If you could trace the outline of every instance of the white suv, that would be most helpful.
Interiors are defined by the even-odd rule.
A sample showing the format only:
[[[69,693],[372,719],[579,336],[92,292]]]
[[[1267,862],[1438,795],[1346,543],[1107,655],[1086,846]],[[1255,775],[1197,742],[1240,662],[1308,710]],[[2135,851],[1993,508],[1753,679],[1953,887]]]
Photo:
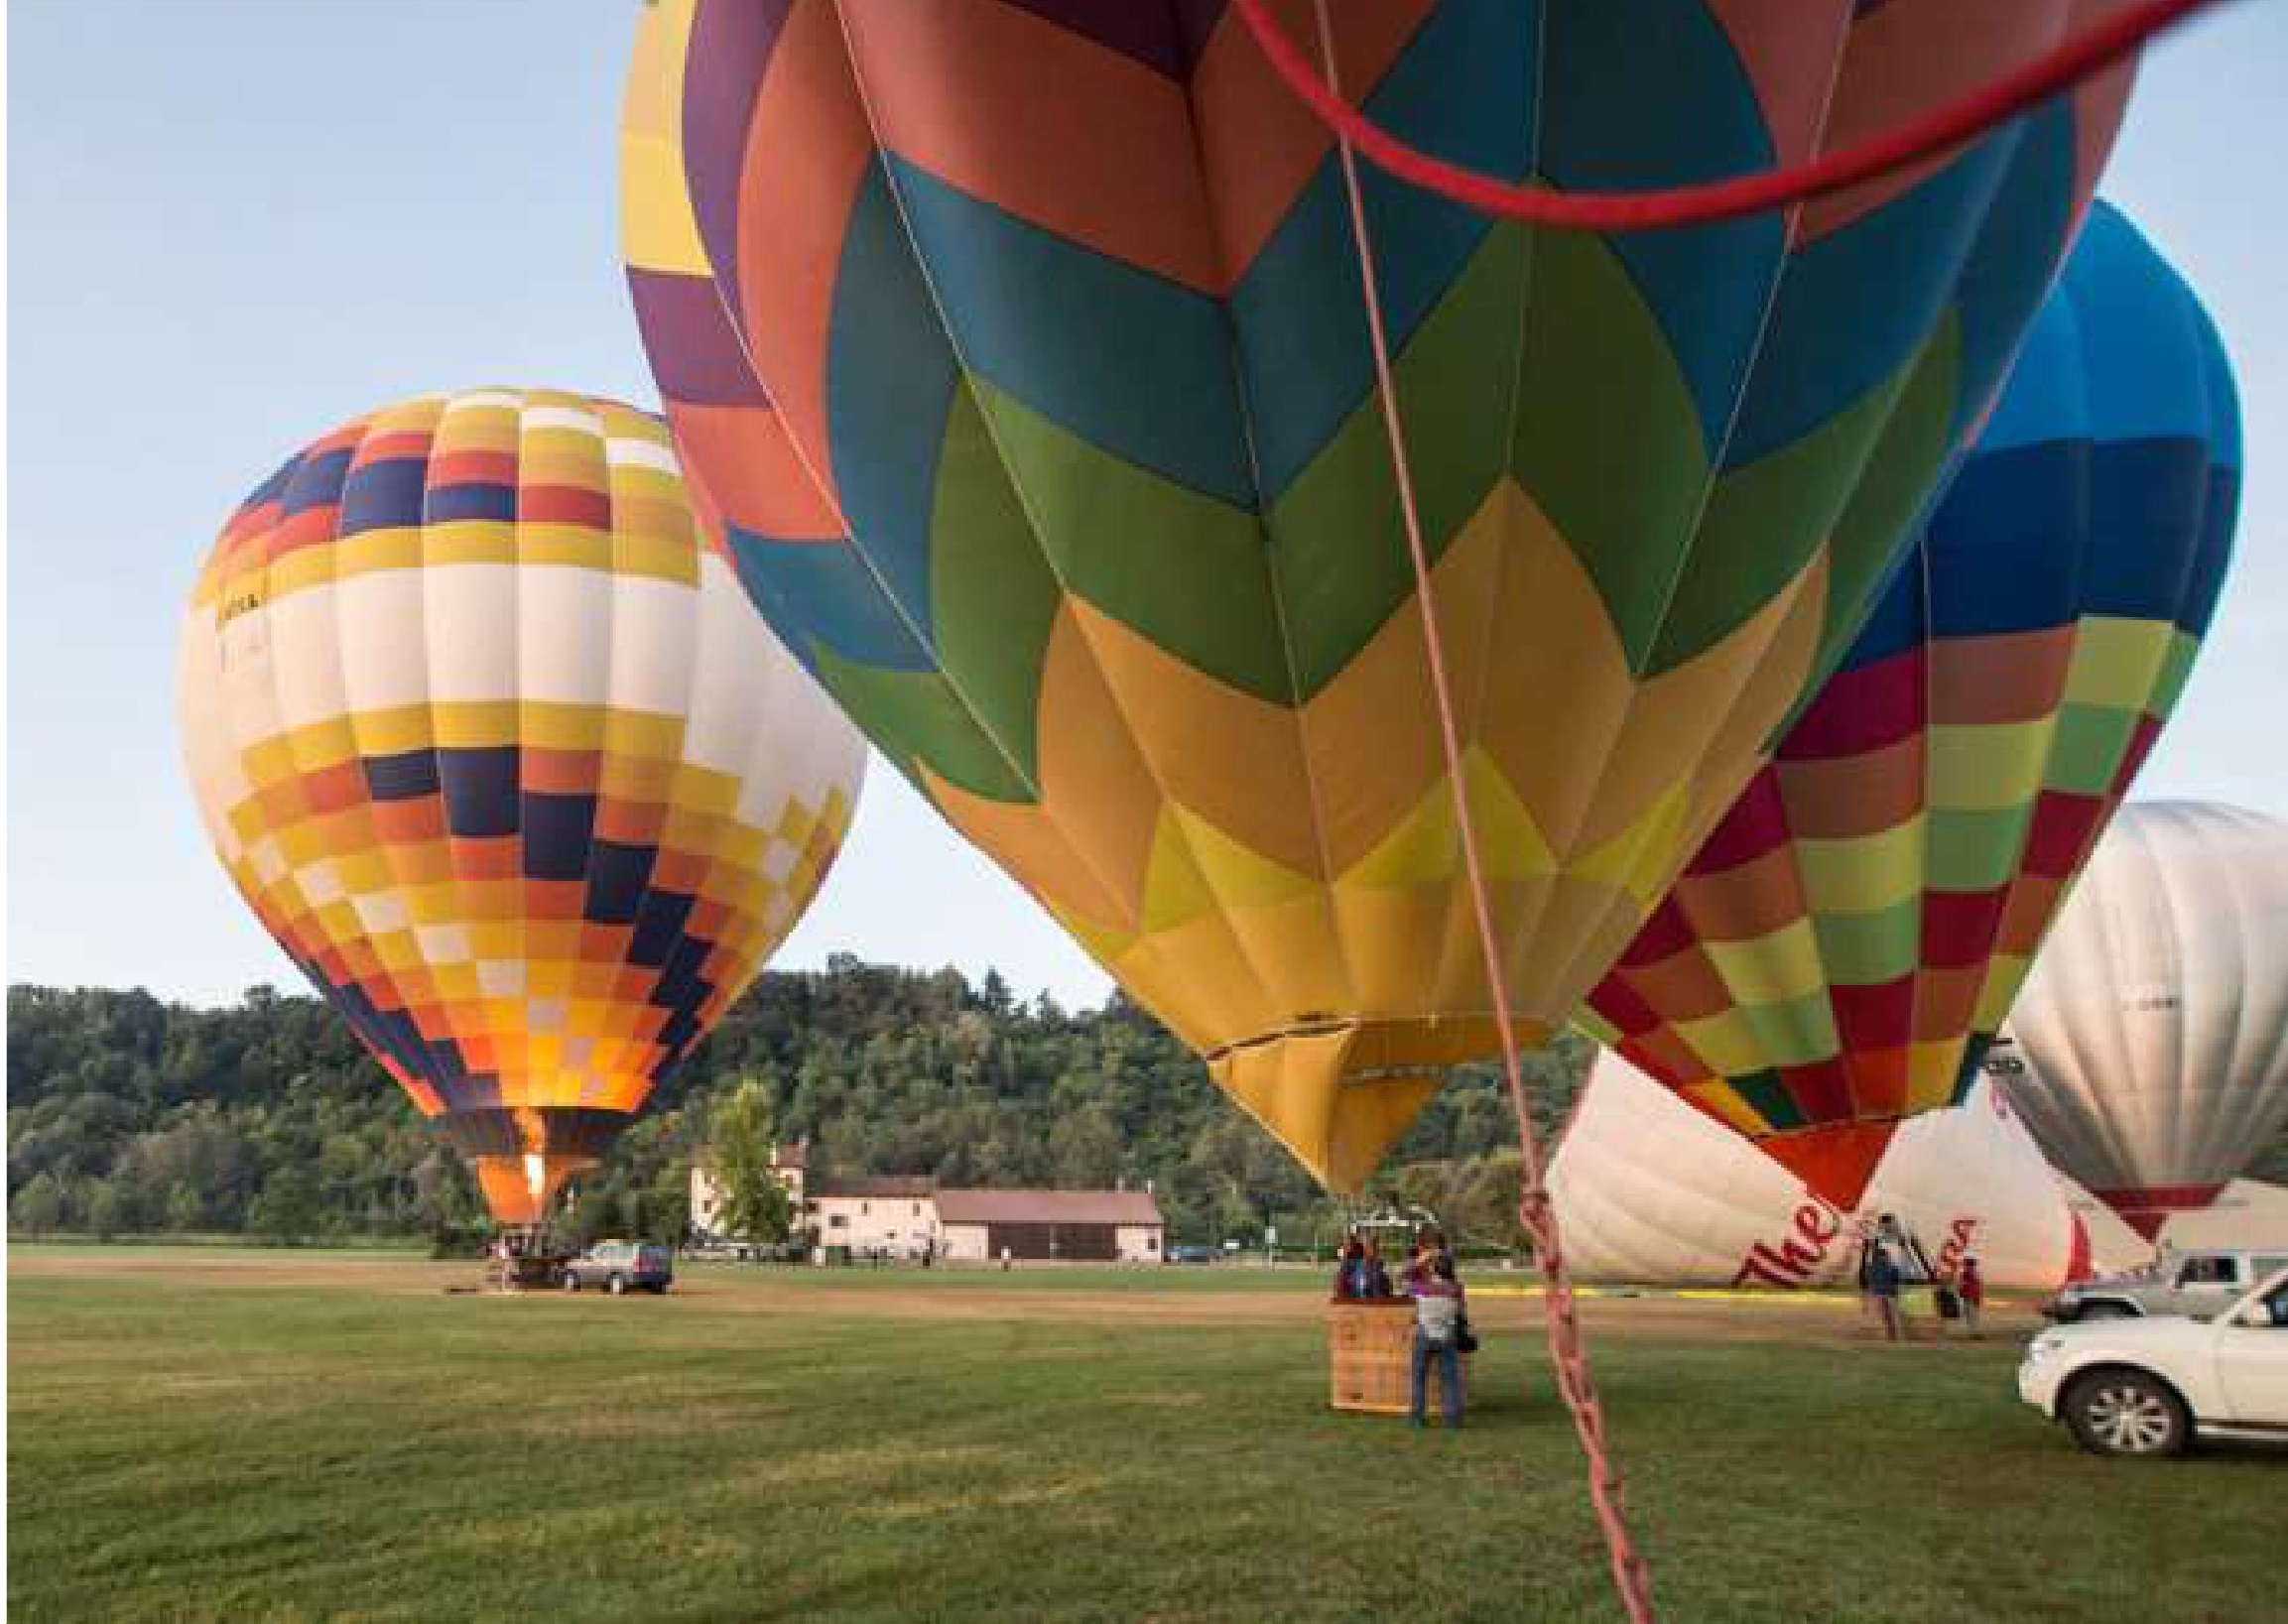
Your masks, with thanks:
[[[2031,1341],[2017,1378],[2022,1400],[2063,1422],[2087,1449],[2109,1454],[2164,1455],[2179,1452],[2193,1436],[2288,1441],[2288,1268],[2276,1268],[2224,1311],[2208,1319],[2169,1315],[2090,1320],[2044,1330]]]

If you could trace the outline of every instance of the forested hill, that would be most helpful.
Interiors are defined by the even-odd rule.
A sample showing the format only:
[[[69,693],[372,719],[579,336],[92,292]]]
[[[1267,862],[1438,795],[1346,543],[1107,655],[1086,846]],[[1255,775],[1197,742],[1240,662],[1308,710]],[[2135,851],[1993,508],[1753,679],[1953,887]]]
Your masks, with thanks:
[[[954,1185],[1155,1187],[1178,1240],[1251,1239],[1270,1215],[1298,1239],[1324,1220],[1309,1180],[1273,1141],[1211,1088],[1199,1062],[1135,1005],[1116,994],[1105,1007],[1068,1013],[1047,996],[1020,1003],[995,973],[974,985],[954,970],[921,973],[835,957],[824,972],[768,972],[656,1095],[602,1171],[584,1181],[574,1221],[581,1230],[672,1234],[681,1227],[689,1164],[704,1138],[708,1104],[738,1079],[761,1078],[775,1099],[781,1137],[809,1136],[814,1166],[835,1173],[932,1173]],[[259,1232],[278,1236],[450,1233],[473,1225],[478,1207],[460,1163],[320,1000],[255,988],[238,1005],[209,1010],[161,1002],[143,990],[9,988],[9,1218],[16,1233]],[[1464,1072],[1440,1095],[1387,1165],[1386,1190],[1429,1203],[1483,1241],[1505,1239],[1516,1187],[1515,1137],[1495,1075]],[[1554,1126],[1577,1090],[1588,1049],[1570,1040],[1532,1059],[1540,1116]]]

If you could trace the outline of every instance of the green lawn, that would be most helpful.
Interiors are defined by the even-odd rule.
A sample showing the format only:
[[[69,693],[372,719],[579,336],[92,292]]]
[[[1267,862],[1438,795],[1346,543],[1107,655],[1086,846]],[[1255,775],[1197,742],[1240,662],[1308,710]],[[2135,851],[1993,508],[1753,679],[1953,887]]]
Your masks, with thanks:
[[[445,1295],[451,1272],[409,1260],[251,1253],[185,1261],[143,1249],[131,1274],[97,1251],[17,1247],[10,1286],[9,1602],[15,1619],[1419,1619],[1614,1618],[1571,1434],[1539,1371],[1523,1302],[1491,1303],[1471,1428],[1457,1436],[1326,1412],[1321,1338],[1302,1276],[1250,1294],[1236,1271],[949,1273],[704,1270],[665,1301]],[[1600,1306],[1599,1371],[1667,1618],[1692,1621],[2254,1620],[2277,1594],[2288,1506],[2288,1456],[2224,1453],[2155,1468],[2091,1460],[2014,1401],[2014,1346],[1888,1349],[1850,1344],[1848,1309]]]

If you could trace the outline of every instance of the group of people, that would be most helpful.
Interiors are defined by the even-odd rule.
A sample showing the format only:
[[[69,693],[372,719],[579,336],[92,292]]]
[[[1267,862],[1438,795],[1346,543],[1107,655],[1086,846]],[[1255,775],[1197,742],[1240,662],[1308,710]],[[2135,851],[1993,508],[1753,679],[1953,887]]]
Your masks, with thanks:
[[[1950,1274],[1933,1268],[1912,1236],[1888,1213],[1861,1234],[1856,1279],[1863,1315],[1877,1322],[1886,1340],[1896,1342],[1909,1338],[1909,1325],[1902,1295],[1905,1285],[1927,1282],[1932,1285],[1943,1337],[1950,1323],[1960,1322],[1969,1338],[1977,1339],[1984,1293],[1982,1275],[1976,1258],[1966,1251]]]
[[[1462,1426],[1464,1395],[1461,1355],[1476,1346],[1466,1314],[1466,1299],[1451,1250],[1440,1232],[1428,1229],[1416,1237],[1395,1286],[1374,1237],[1353,1235],[1343,1244],[1334,1282],[1334,1299],[1346,1302],[1411,1299],[1415,1315],[1410,1366],[1410,1423],[1418,1429],[1425,1425],[1427,1376],[1434,1365],[1439,1373],[1445,1423],[1451,1430]]]

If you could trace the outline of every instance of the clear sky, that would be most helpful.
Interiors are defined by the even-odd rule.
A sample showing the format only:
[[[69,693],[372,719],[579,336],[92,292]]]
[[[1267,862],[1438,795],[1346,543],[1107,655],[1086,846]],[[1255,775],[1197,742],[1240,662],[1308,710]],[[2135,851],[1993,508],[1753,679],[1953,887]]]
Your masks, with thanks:
[[[222,519],[290,449],[360,411],[409,395],[484,382],[571,387],[649,403],[654,397],[628,312],[616,252],[614,125],[636,0],[17,0],[8,7],[8,977],[130,985],[204,1002],[296,975],[221,877],[196,820],[176,752],[172,661],[191,577]],[[2244,0],[2164,43],[2150,60],[2104,190],[2143,226],[2207,300],[2235,358],[2243,394],[2248,469],[2238,559],[2206,653],[2139,793],[2224,800],[2288,816],[2288,140],[2277,107],[2288,64],[2288,2]],[[776,962],[809,966],[835,949],[912,965],[999,966],[1016,986],[1083,1004],[1101,997],[1104,979],[1020,891],[956,838],[880,763],[835,875]]]

